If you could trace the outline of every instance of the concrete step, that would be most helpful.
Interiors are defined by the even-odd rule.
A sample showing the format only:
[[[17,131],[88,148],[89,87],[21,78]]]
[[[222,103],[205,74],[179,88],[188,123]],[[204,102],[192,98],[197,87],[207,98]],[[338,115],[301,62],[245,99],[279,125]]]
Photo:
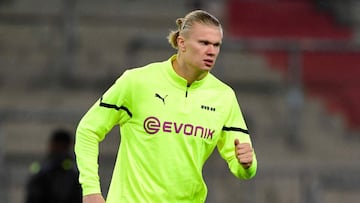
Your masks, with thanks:
[[[256,81],[264,83],[270,82],[279,83],[284,82],[281,74],[272,70],[268,68],[266,62],[263,57],[252,54],[246,53],[226,52],[222,52],[219,58],[218,64],[220,70],[218,70],[224,79],[228,81],[252,81],[252,82]]]

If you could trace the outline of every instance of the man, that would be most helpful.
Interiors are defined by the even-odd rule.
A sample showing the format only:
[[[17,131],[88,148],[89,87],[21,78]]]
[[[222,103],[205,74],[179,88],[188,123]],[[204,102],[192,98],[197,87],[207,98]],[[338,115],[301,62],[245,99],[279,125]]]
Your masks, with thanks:
[[[168,38],[171,45],[179,51],[166,61],[153,63],[143,67],[125,71],[122,75],[89,110],[80,122],[77,131],[75,149],[84,196],[83,203],[101,203],[105,202],[101,194],[98,173],[98,144],[115,125],[120,125],[121,137],[121,142],[107,198],[107,203],[131,202],[206,202],[207,189],[202,176],[202,169],[205,162],[216,147],[228,165],[231,172],[237,177],[243,179],[249,179],[255,175],[257,167],[256,157],[252,147],[250,137],[233,90],[212,75],[210,71],[213,67],[220,50],[223,35],[221,25],[215,17],[203,10],[196,10],[177,20],[178,30],[170,32]]]
[[[71,133],[63,129],[57,129],[52,134],[49,141],[49,149],[48,155],[43,163],[40,164],[36,162],[31,165],[32,173],[33,173],[29,180],[27,185],[25,202],[28,203],[71,203],[81,203],[82,195],[81,187],[78,181],[78,172],[74,161],[72,152],[73,146],[73,141],[71,135]]]

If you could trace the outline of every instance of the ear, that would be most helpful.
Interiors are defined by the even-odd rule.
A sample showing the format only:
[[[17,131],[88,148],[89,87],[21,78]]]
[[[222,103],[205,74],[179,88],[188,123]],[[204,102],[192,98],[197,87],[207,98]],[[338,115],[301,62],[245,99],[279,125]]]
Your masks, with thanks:
[[[178,49],[183,52],[186,50],[185,41],[183,37],[184,36],[179,36],[177,39]]]

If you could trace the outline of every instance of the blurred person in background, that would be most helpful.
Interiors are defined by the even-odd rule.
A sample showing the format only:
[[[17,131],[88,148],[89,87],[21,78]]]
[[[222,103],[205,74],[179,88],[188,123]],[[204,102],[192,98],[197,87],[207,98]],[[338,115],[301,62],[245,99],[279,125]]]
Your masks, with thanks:
[[[222,157],[228,164],[229,169],[238,179],[250,179],[256,174],[257,166],[257,161],[251,142],[250,136],[233,89],[216,78],[210,72],[220,51],[223,35],[223,29],[217,18],[203,10],[194,10],[176,21],[178,29],[170,32],[168,38],[170,44],[178,51],[166,61],[152,63],[146,66],[125,71],[117,80],[88,111],[80,121],[76,133],[75,152],[80,174],[79,180],[82,185],[84,203],[104,203],[98,173],[99,144],[116,124],[120,126],[121,142],[107,197],[107,203],[133,202],[189,202],[196,203],[205,202],[207,194],[207,188],[203,179],[202,170],[205,163],[216,147]]]
[[[82,194],[81,187],[78,181],[78,171],[74,160],[73,147],[73,135],[68,131],[64,129],[57,129],[52,132],[48,145],[48,153],[44,161],[40,163],[36,162],[33,163],[30,168],[32,174],[27,184],[26,191],[26,196],[25,203],[82,203]]]

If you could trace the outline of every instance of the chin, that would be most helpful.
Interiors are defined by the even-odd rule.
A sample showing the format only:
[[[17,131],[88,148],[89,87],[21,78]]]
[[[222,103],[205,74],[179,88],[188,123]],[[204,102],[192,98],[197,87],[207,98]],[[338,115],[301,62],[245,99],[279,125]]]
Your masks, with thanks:
[[[212,70],[213,66],[208,67],[210,66],[206,66],[202,67],[203,72],[204,71],[208,71]]]

